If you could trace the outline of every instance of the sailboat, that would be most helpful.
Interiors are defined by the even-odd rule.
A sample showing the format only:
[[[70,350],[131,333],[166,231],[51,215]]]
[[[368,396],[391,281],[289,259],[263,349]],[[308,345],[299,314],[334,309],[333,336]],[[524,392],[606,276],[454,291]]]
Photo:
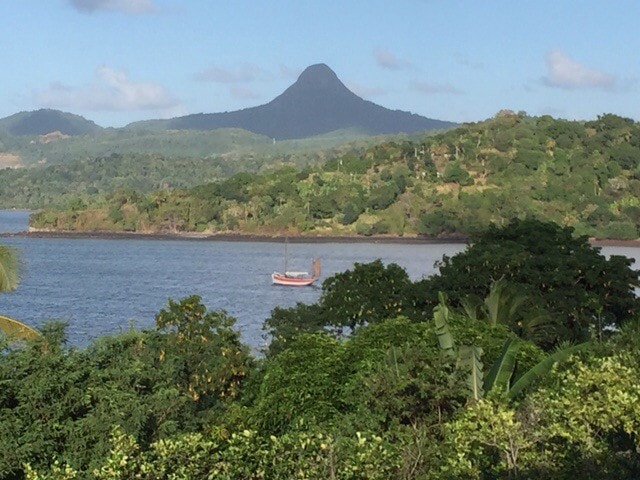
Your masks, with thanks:
[[[273,284],[284,286],[310,286],[318,279],[321,273],[321,266],[319,258],[314,258],[312,262],[312,270],[311,274],[303,271],[289,271],[287,267],[288,261],[288,253],[287,248],[288,242],[285,242],[285,254],[284,273],[277,272],[273,272],[271,276]]]

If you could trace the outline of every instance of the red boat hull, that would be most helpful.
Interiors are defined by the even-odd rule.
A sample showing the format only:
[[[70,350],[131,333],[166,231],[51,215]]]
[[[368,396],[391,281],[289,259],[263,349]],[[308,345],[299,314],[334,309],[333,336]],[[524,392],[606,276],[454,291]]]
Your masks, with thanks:
[[[315,282],[316,278],[310,277],[295,277],[289,276],[274,272],[272,275],[272,279],[273,283],[277,285],[288,286],[310,286]]]

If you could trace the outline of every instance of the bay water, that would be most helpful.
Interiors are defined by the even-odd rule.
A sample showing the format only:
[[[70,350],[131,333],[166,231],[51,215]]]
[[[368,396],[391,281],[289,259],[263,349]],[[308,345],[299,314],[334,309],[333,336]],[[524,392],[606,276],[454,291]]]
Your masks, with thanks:
[[[274,307],[293,307],[297,302],[312,303],[319,299],[321,292],[320,284],[312,287],[280,287],[272,285],[270,276],[273,271],[283,269],[285,245],[281,242],[205,241],[143,238],[44,238],[9,236],[0,239],[0,244],[17,247],[22,263],[21,281],[17,290],[0,295],[0,312],[36,327],[49,320],[63,320],[69,323],[67,332],[70,344],[83,347],[99,336],[117,333],[130,328],[145,329],[154,327],[156,314],[166,306],[169,298],[177,300],[192,294],[200,295],[204,304],[211,310],[223,310],[237,319],[236,328],[240,330],[243,340],[257,351],[266,341],[262,327]],[[435,264],[444,255],[452,256],[465,248],[462,244],[328,243],[291,243],[287,246],[289,270],[310,270],[312,257],[320,257],[322,262],[322,279],[354,267],[354,262],[366,263],[380,258],[385,264],[395,263],[404,268],[414,281],[437,272]],[[27,230],[29,213],[24,211],[0,211],[0,234]],[[640,248],[628,247],[604,247],[601,253],[623,255],[635,259],[634,268],[639,268]]]
[[[274,307],[291,307],[298,302],[313,303],[320,298],[322,280],[336,273],[353,268],[354,262],[366,263],[380,258],[385,264],[395,263],[403,267],[414,281],[435,272],[434,264],[445,254],[453,255],[465,248],[463,244],[316,243],[289,243],[287,249],[289,270],[310,270],[313,257],[320,257],[322,264],[322,276],[318,285],[311,287],[280,287],[272,285],[270,275],[275,270],[283,270],[285,245],[281,242],[203,241],[143,238],[44,238],[9,236],[0,239],[0,244],[17,247],[23,266],[18,290],[0,295],[0,312],[35,327],[48,320],[63,320],[68,322],[67,334],[71,345],[84,346],[98,336],[120,332],[130,328],[143,329],[154,327],[156,314],[166,305],[169,298],[177,300],[192,294],[200,295],[204,304],[211,310],[223,310],[237,319],[236,328],[240,330],[243,340],[255,349],[261,348],[265,341],[262,326]],[[0,233],[26,231],[28,224],[28,211],[0,211]]]

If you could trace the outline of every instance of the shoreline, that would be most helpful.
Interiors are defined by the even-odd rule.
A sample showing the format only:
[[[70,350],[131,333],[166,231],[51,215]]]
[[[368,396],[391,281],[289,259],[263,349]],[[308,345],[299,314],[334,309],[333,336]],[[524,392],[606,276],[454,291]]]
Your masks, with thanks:
[[[360,236],[314,235],[249,234],[243,233],[201,233],[191,232],[169,233],[135,232],[103,231],[64,231],[37,230],[8,233],[0,233],[0,238],[15,237],[37,238],[94,239],[114,239],[175,240],[202,241],[235,241],[258,242],[281,242],[286,240],[290,243],[374,243],[397,244],[467,244],[468,237],[462,235],[446,237],[438,237],[416,236],[405,237],[384,235]],[[632,240],[589,238],[589,242],[592,246],[603,247],[621,247],[640,248],[640,240]]]
[[[462,236],[442,238],[411,236],[413,237],[406,237],[378,235],[366,236],[312,235],[251,234],[243,233],[201,233],[191,232],[169,233],[135,232],[103,231],[69,231],[33,230],[10,233],[0,233],[0,238],[14,237],[35,238],[96,239],[133,239],[156,240],[219,241],[272,242],[281,242],[286,240],[290,243],[376,243],[399,244],[467,244],[467,238]]]

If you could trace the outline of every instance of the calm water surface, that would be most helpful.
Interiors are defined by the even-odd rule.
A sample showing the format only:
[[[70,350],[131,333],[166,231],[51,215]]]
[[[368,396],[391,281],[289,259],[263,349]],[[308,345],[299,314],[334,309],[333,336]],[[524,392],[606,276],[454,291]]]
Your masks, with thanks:
[[[132,327],[143,329],[153,327],[156,313],[165,306],[168,298],[179,299],[192,294],[200,294],[205,305],[212,310],[225,310],[237,319],[236,327],[241,331],[244,341],[256,349],[264,344],[262,324],[275,306],[290,307],[298,302],[313,303],[320,297],[320,287],[292,288],[272,286],[270,277],[271,271],[283,269],[283,243],[133,239],[69,239],[9,237],[0,239],[0,243],[17,247],[23,263],[22,281],[16,291],[0,295],[0,312],[35,326],[52,319],[69,321],[68,336],[73,345],[84,346],[97,336],[119,332]],[[397,263],[415,280],[435,273],[434,263],[445,255],[452,255],[464,249],[464,245],[448,244],[417,245],[362,243],[354,243],[289,244],[289,268],[295,270],[309,270],[312,257],[321,257],[324,278],[353,267],[353,262],[369,262],[379,258],[386,264]],[[26,230],[29,213],[20,211],[0,211],[0,232],[17,232]],[[634,268],[639,268],[640,248],[608,247],[601,250],[605,254],[625,255],[637,259]]]
[[[0,311],[35,327],[52,318],[69,321],[68,334],[71,344],[84,346],[97,336],[118,332],[130,328],[148,328],[153,326],[155,314],[165,306],[168,298],[179,299],[192,294],[201,295],[204,305],[213,310],[223,309],[237,319],[237,327],[248,344],[257,348],[264,343],[262,324],[275,306],[292,307],[298,302],[313,303],[320,297],[320,287],[302,288],[277,287],[271,284],[270,273],[283,267],[284,248],[282,243],[231,241],[195,241],[136,239],[73,239],[8,237],[0,239],[0,243],[17,247],[24,265],[22,279],[18,290],[0,295]],[[404,268],[413,280],[435,272],[434,264],[443,254],[452,255],[463,249],[463,245],[336,244],[292,244],[288,246],[290,270],[308,270],[313,257],[321,257],[324,278],[353,267],[353,262],[368,262],[380,258],[385,264],[396,263]],[[28,213],[19,211],[0,211],[0,232],[18,232],[27,229]]]

